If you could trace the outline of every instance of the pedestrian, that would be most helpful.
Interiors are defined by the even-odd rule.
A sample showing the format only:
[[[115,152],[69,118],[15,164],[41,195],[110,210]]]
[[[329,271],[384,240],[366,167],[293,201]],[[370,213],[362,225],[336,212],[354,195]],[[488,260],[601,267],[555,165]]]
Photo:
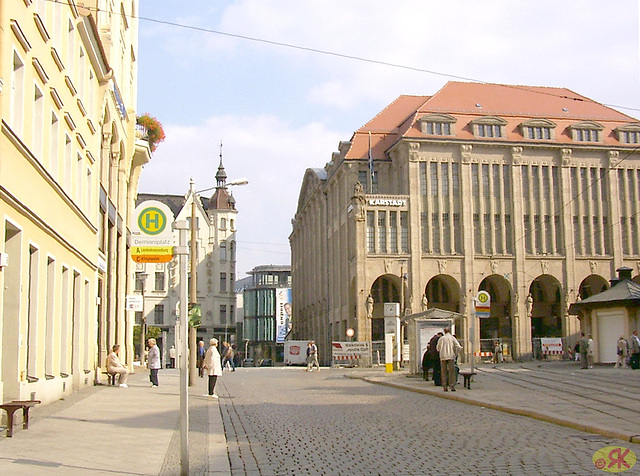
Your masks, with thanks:
[[[595,345],[591,335],[589,333],[588,337],[587,348],[587,358],[588,368],[592,369],[593,368],[593,364]]]
[[[635,370],[640,369],[640,340],[637,330],[634,330],[630,338],[630,355],[631,353],[630,363],[631,369]]]
[[[624,337],[620,336],[619,340],[617,342],[617,359],[616,363],[614,367],[617,368],[627,368],[626,362],[628,351],[628,344]]]
[[[320,371],[319,363],[317,353],[318,355],[318,350],[316,345],[314,341],[309,341],[307,349],[307,371],[313,371],[314,366]]]
[[[433,381],[435,386],[441,386],[441,366],[440,355],[437,348],[437,344],[440,338],[443,336],[443,332],[439,332],[431,339],[430,344],[431,361],[433,366]]]
[[[428,345],[423,355],[422,362],[423,378],[426,382],[427,381],[429,380],[428,375],[429,377],[429,370],[432,365],[431,363],[429,350]]]
[[[579,342],[579,350],[581,366],[582,369],[588,369],[588,362],[587,358],[588,352],[588,340],[585,336],[584,332],[581,332]]]
[[[198,374],[200,378],[204,378],[204,360],[206,352],[206,350],[204,346],[205,345],[204,341],[200,340],[198,343],[197,354],[197,358]]]
[[[579,340],[577,340],[574,349],[574,358],[576,362],[580,361],[580,344]]]
[[[455,375],[455,360],[459,351],[462,347],[457,340],[451,333],[451,329],[448,327],[444,329],[444,335],[438,340],[437,349],[439,353],[441,365],[441,373],[442,385],[445,392],[449,390],[455,391],[456,378]]]
[[[497,339],[494,343],[493,363],[497,364],[503,362],[502,347],[502,343],[498,340]]]
[[[127,388],[127,380],[129,372],[128,371],[121,362],[119,358],[119,351],[120,345],[116,344],[112,348],[112,352],[108,355],[106,365],[107,372],[112,375],[118,375],[118,383],[120,387]]]
[[[222,368],[223,370],[228,366],[231,371],[235,372],[234,353],[231,345],[224,341],[223,346],[225,353],[222,357],[223,357],[222,362]]]
[[[172,345],[169,351],[170,363],[170,367],[173,369],[175,369],[176,361],[176,351],[175,346]]]
[[[217,399],[219,397],[215,393],[215,387],[217,382],[217,378],[222,375],[222,366],[219,352],[217,348],[218,341],[215,337],[210,340],[210,346],[205,355],[203,364],[203,368],[206,369],[208,376],[208,394],[203,395],[205,396]]]
[[[149,348],[148,355],[147,366],[150,371],[150,375],[151,387],[158,387],[158,371],[161,367],[160,357],[160,353],[155,339],[151,337],[148,341]]]

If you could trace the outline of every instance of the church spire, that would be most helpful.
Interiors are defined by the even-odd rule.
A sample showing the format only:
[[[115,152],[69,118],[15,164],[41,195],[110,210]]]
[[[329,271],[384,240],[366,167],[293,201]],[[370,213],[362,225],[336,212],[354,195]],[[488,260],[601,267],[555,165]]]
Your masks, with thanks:
[[[226,187],[226,182],[227,176],[223,165],[222,156],[222,140],[220,143],[220,161],[218,169],[215,178],[216,176],[217,184],[217,188],[222,188]]]

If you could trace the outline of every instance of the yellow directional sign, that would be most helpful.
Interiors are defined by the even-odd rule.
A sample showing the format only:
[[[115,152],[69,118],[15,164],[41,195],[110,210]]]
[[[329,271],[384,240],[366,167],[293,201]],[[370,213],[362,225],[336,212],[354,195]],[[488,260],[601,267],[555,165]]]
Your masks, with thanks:
[[[135,246],[131,248],[131,255],[173,255],[173,247],[171,246],[166,247],[156,246]]]

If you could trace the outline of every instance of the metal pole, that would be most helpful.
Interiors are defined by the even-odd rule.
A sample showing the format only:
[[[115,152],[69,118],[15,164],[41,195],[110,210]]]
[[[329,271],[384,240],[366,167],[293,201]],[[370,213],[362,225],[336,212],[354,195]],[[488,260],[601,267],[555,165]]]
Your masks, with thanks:
[[[197,304],[197,250],[196,203],[197,195],[195,191],[194,181],[191,181],[192,203],[191,209],[190,238],[190,247],[191,279],[189,293],[189,302],[193,304]],[[189,386],[194,386],[196,378],[196,334],[197,330],[193,327],[189,327]]]
[[[188,324],[187,276],[187,257],[188,253],[187,242],[187,235],[188,225],[186,220],[174,221],[174,226],[179,232],[179,245],[175,251],[179,258],[179,271],[180,277],[179,281],[180,305],[180,327],[179,338],[180,344],[179,348],[182,355],[179,360],[180,372],[180,437],[181,459],[181,476],[188,476],[189,472],[189,460],[188,443],[189,423],[188,400],[188,361],[187,356],[188,348],[187,344]]]
[[[475,323],[477,318],[476,309],[476,299],[474,298],[472,299],[473,305],[473,311],[471,314],[471,319],[472,319],[470,327],[470,340],[471,354],[470,358],[471,368],[471,372],[474,372],[474,352],[475,330]]]

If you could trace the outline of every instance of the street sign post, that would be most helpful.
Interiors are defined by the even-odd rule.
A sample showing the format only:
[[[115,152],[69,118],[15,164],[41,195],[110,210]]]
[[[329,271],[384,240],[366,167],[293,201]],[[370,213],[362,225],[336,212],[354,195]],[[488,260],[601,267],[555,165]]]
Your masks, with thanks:
[[[172,260],[174,253],[174,234],[172,228],[174,219],[173,214],[167,205],[159,201],[151,200],[140,203],[134,212],[134,221],[132,225],[131,258],[137,263],[166,263]]]

